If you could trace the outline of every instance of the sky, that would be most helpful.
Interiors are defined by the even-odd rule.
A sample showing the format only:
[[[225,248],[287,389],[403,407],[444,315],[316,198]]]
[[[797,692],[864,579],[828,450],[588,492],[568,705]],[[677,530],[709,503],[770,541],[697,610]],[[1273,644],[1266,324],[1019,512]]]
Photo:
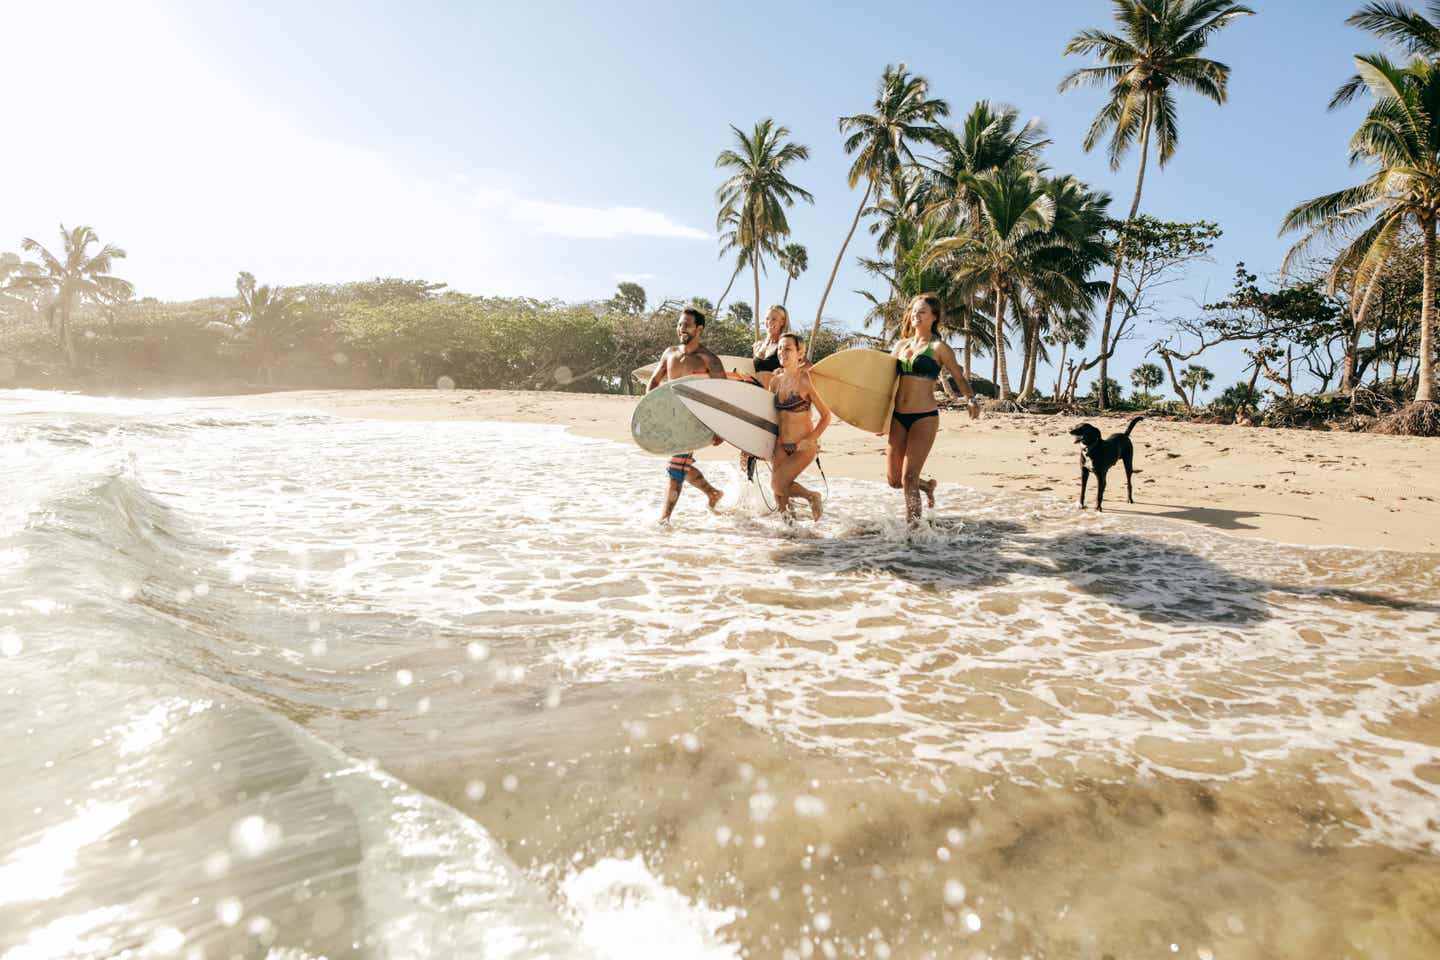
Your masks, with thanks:
[[[58,244],[58,224],[87,224],[129,253],[118,269],[145,296],[176,299],[229,294],[241,269],[265,283],[341,282],[381,276],[424,278],[470,293],[589,300],[607,297],[621,280],[639,281],[651,295],[717,299],[730,276],[715,237],[716,154],[761,118],[773,117],[811,150],[790,176],[816,198],[791,210],[792,239],[808,247],[811,268],[790,288],[789,303],[797,325],[808,326],[863,189],[850,190],[837,117],[869,109],[884,65],[903,61],[961,116],[979,98],[1006,103],[1044,122],[1052,140],[1046,163],[1112,193],[1117,216],[1129,206],[1138,156],[1113,172],[1103,151],[1082,152],[1083,135],[1103,99],[1098,89],[1056,93],[1061,77],[1088,62],[1060,52],[1081,28],[1111,26],[1106,0],[954,0],[893,8],[873,3],[524,3],[188,2],[9,4],[0,78],[11,99],[11,133],[0,160],[7,195],[0,207],[0,250],[18,249],[22,236]],[[1167,291],[1161,316],[1191,316],[1229,290],[1236,260],[1262,275],[1275,271],[1292,238],[1277,238],[1278,223],[1294,204],[1359,180],[1344,158],[1360,109],[1328,113],[1325,103],[1375,40],[1343,23],[1359,0],[1250,0],[1257,13],[1221,31],[1207,54],[1231,66],[1230,101],[1224,107],[1181,93],[1179,150],[1164,170],[1149,169],[1141,210],[1167,220],[1217,220],[1225,233],[1213,255]],[[881,288],[853,262],[874,249],[862,226],[846,255],[824,314],[845,328],[858,328],[867,306],[855,290]],[[1110,369],[1123,384],[1162,330],[1157,324],[1120,347]],[[1220,387],[1239,378],[1243,360],[1234,350],[1204,355]],[[780,300],[785,276],[776,268],[760,279],[763,305]],[[754,298],[747,275],[732,297]]]

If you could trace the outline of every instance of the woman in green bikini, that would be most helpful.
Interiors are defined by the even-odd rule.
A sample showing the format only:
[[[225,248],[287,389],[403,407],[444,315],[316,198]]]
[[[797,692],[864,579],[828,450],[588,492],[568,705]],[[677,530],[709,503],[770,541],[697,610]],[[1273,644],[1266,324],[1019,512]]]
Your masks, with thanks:
[[[934,389],[943,366],[967,398],[969,416],[973,419],[980,415],[977,400],[950,347],[939,338],[942,319],[942,306],[938,298],[930,294],[922,294],[913,298],[907,310],[903,335],[892,350],[900,377],[889,435],[887,458],[887,478],[891,487],[904,490],[907,524],[916,525],[921,515],[920,493],[924,492],[930,507],[934,507],[935,479],[921,480],[920,474],[938,433],[939,418]]]

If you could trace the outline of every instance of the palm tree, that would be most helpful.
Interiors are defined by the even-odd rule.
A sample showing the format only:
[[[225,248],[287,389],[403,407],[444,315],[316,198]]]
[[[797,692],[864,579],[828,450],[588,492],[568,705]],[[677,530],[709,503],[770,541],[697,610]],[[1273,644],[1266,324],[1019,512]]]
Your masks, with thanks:
[[[128,299],[133,293],[133,285],[111,274],[114,261],[126,257],[125,250],[108,244],[92,255],[87,248],[100,241],[92,227],[82,226],[68,231],[60,224],[63,257],[58,257],[33,238],[23,238],[21,246],[25,252],[35,255],[39,262],[24,269],[10,282],[15,289],[50,294],[49,308],[58,326],[58,338],[71,368],[80,366],[71,326],[72,312],[76,301],[105,305]]]
[[[1157,364],[1147,362],[1141,364],[1132,370],[1130,378],[1133,386],[1146,393],[1161,386],[1164,381],[1164,370]]]
[[[1202,366],[1192,364],[1187,366],[1182,370],[1180,380],[1181,385],[1190,391],[1187,404],[1192,409],[1195,405],[1197,391],[1204,392],[1209,388],[1214,379],[1214,373]]]
[[[1404,4],[1396,2],[1371,2],[1363,5],[1361,9],[1346,20],[1347,24],[1367,31],[1397,46],[1410,57],[1434,61],[1440,60],[1440,25]],[[1332,110],[1350,103],[1368,88],[1364,80],[1358,72],[1338,89],[1329,104]],[[1433,0],[1428,4],[1431,19],[1440,20],[1440,2]]]
[[[940,154],[924,167],[928,183],[926,216],[951,218],[962,222],[977,223],[979,215],[974,198],[967,189],[969,177],[1003,166],[1017,158],[1038,164],[1039,153],[1052,142],[1045,138],[1043,125],[1036,119],[1020,125],[1018,111],[1012,107],[994,105],[990,100],[980,100],[972,107],[957,130],[941,128],[935,142]],[[975,331],[971,319],[976,310],[973,296],[962,320],[964,372],[970,376]]]
[[[763,255],[774,250],[776,242],[790,233],[785,209],[799,199],[814,203],[812,195],[786,178],[785,169],[791,163],[809,158],[807,146],[787,141],[789,129],[768,118],[756,123],[750,136],[732,125],[737,149],[723,149],[716,159],[716,167],[734,171],[716,192],[721,209],[716,221],[718,229],[734,224],[736,245],[746,250],[754,278],[756,337],[759,333],[760,302],[758,277]]]
[[[1034,379],[1043,352],[1042,334],[1048,331],[1052,319],[1075,313],[1088,314],[1105,292],[1105,283],[1090,280],[1091,273],[1110,261],[1112,253],[1104,239],[1111,199],[1107,192],[1093,190],[1073,176],[1043,177],[1043,189],[1053,204],[1054,219],[1046,234],[1035,239],[1024,280],[1032,305],[1025,330],[1020,402],[1028,400],[1034,389]]]
[[[256,374],[267,384],[272,383],[275,355],[287,339],[295,336],[304,320],[297,309],[298,301],[283,288],[266,285],[257,286],[254,275],[243,271],[238,275],[236,284],[238,305],[228,323],[237,331],[239,338],[247,342],[256,362]]]
[[[1139,137],[1140,159],[1133,201],[1126,222],[1127,227],[1138,212],[1152,136],[1159,147],[1159,164],[1163,168],[1173,156],[1178,141],[1177,108],[1172,88],[1189,89],[1223,106],[1227,98],[1229,67],[1199,55],[1212,35],[1235,19],[1254,13],[1250,8],[1226,0],[1112,0],[1120,34],[1091,29],[1076,34],[1065,47],[1064,55],[1094,54],[1100,65],[1073,70],[1058,86],[1061,93],[1082,85],[1108,86],[1109,97],[1092,123],[1082,146],[1088,153],[1108,134],[1111,168],[1117,172],[1125,155]],[[1116,254],[1100,337],[1100,380],[1107,376],[1111,324],[1124,257],[1123,239]],[[1099,407],[1107,409],[1103,395]]]
[[[787,278],[782,301],[782,307],[788,304],[788,293],[791,282],[808,269],[808,251],[803,245],[792,242],[781,248],[778,257],[781,268],[785,271]]]
[[[949,114],[949,106],[944,100],[930,98],[928,80],[911,75],[902,64],[887,65],[882,74],[872,112],[840,117],[839,132],[849,135],[844,144],[845,153],[856,155],[847,177],[852,190],[864,179],[867,185],[819,302],[810,340],[812,347],[819,328],[824,307],[849,243],[874,191],[895,179],[904,163],[915,161],[909,144],[934,142],[936,134],[935,121]]]
[[[1004,328],[1006,307],[1033,268],[1035,253],[1055,221],[1055,203],[1038,174],[1022,161],[1013,160],[1003,167],[971,178],[967,188],[973,193],[980,216],[968,231],[936,241],[929,250],[931,261],[947,260],[959,282],[984,281],[992,288],[997,364],[997,387],[1000,399],[1008,399],[1010,391],[1005,352]]]
[[[1287,214],[1280,232],[1307,229],[1307,234],[1292,248],[1286,262],[1318,238],[1338,236],[1359,230],[1341,256],[1355,263],[1356,287],[1367,284],[1367,294],[1384,263],[1399,247],[1408,224],[1417,224],[1423,238],[1423,270],[1417,402],[1434,401],[1434,315],[1437,219],[1440,215],[1440,66],[1419,59],[1403,69],[1379,54],[1355,58],[1359,73],[1375,102],[1349,144],[1351,164],[1370,163],[1375,171],[1360,184],[1302,203]]]

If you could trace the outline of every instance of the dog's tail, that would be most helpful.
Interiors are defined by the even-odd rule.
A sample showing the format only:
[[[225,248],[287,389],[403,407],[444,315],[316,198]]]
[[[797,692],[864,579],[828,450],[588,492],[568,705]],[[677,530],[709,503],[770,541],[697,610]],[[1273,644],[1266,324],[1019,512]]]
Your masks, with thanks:
[[[1147,417],[1146,413],[1133,417],[1129,422],[1124,435],[1128,437],[1136,424]]]

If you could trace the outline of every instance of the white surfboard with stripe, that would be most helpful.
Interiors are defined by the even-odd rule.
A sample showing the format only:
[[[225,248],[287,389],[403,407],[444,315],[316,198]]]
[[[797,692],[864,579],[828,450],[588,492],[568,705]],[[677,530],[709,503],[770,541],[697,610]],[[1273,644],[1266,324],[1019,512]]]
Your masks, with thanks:
[[[778,416],[772,392],[757,385],[737,380],[723,380],[711,378],[676,381],[674,387],[675,393],[692,414],[723,440],[752,455],[768,460],[772,458],[778,433]]]

